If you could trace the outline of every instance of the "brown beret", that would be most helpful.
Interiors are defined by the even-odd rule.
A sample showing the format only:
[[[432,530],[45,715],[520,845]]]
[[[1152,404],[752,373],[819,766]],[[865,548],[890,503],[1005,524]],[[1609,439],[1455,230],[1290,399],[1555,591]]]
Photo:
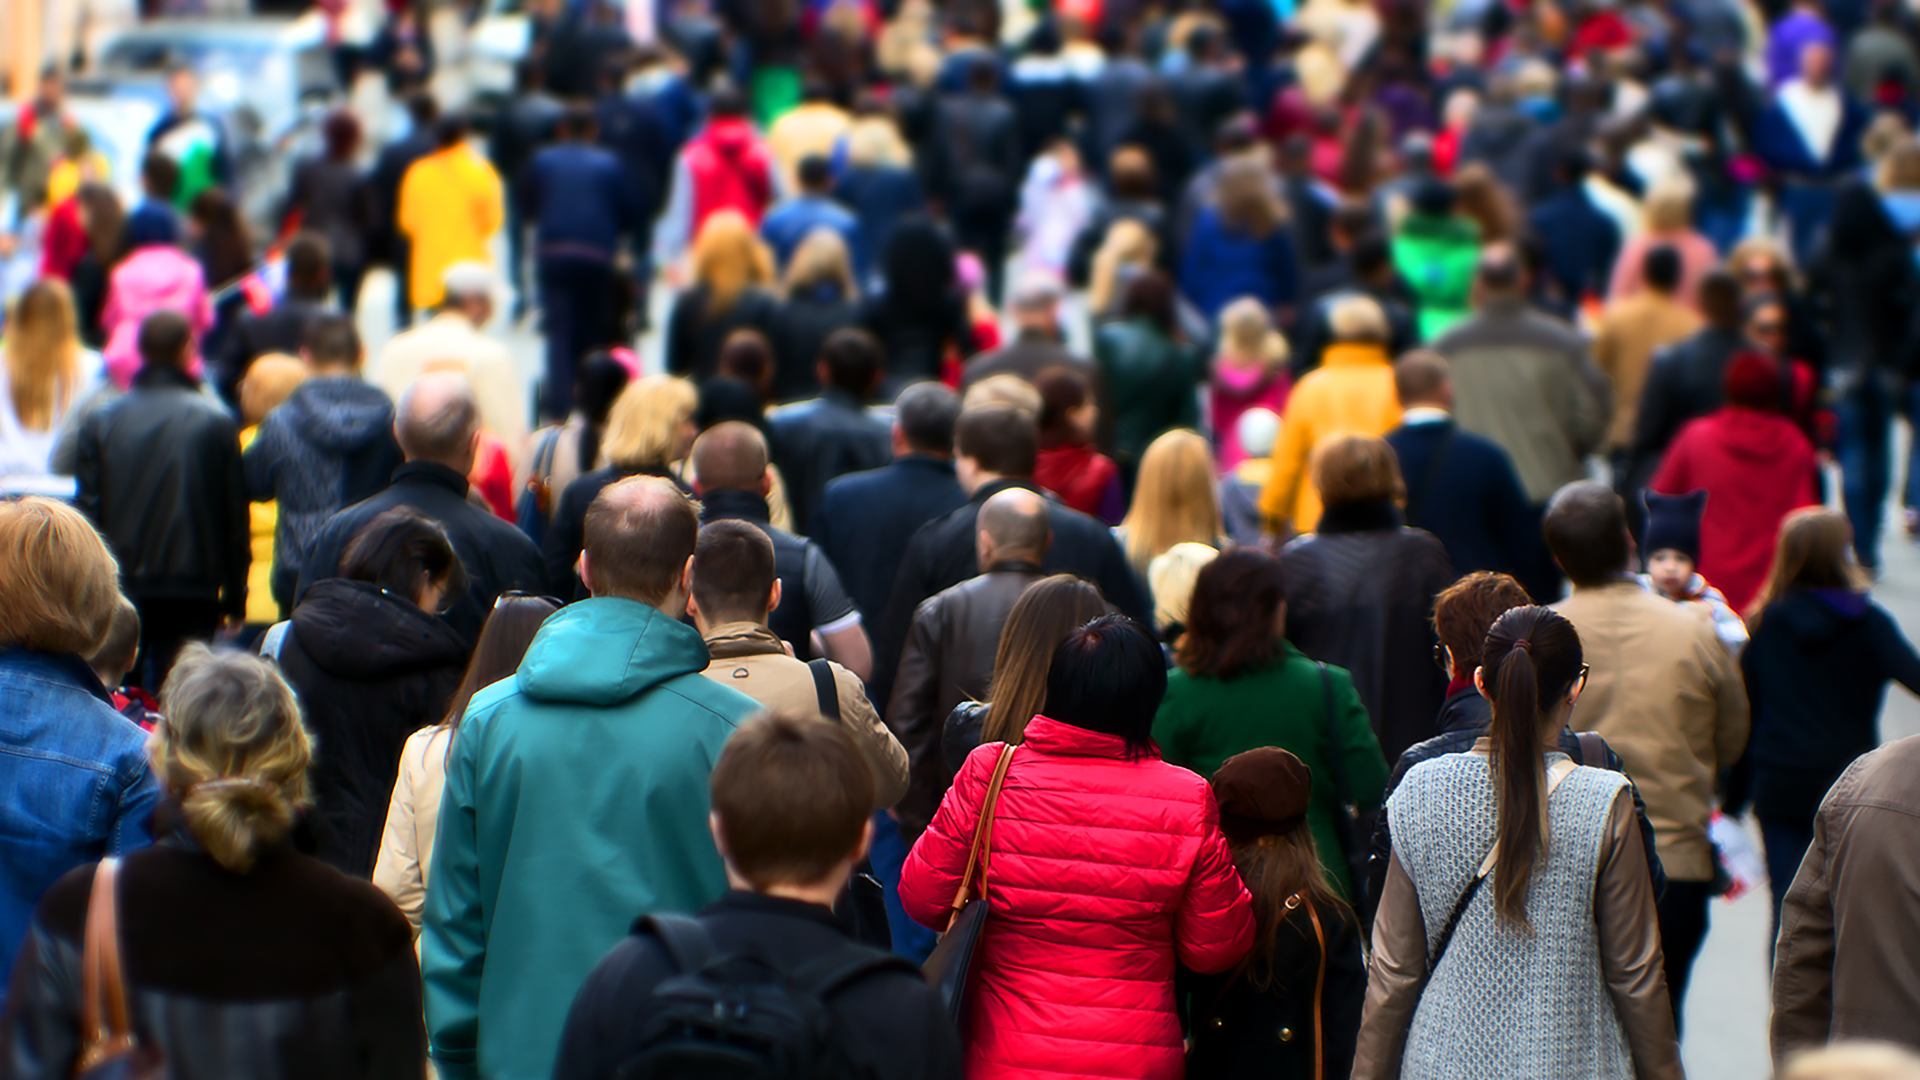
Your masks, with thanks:
[[[1240,753],[1223,763],[1210,780],[1218,805],[1222,831],[1231,844],[1245,844],[1264,836],[1288,833],[1304,824],[1311,791],[1311,776],[1307,767],[1293,754],[1277,747],[1264,747]]]

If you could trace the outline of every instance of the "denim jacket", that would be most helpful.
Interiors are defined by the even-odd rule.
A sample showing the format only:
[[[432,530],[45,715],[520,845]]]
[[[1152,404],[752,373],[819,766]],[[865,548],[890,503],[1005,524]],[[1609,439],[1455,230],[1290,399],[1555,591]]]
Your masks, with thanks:
[[[0,979],[9,974],[35,906],[48,887],[73,867],[149,845],[149,822],[159,791],[148,762],[145,733],[113,708],[99,681],[80,658],[14,649],[0,650],[0,791],[6,794],[0,813]]]

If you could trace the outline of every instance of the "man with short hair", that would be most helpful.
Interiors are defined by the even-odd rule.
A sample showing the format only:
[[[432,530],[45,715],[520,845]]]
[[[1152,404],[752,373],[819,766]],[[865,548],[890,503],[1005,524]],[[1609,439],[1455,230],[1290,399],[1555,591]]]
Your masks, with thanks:
[[[516,462],[526,442],[529,409],[526,383],[506,346],[484,332],[494,313],[493,291],[497,280],[490,268],[478,262],[462,262],[448,268],[443,277],[444,297],[435,315],[422,325],[396,334],[377,354],[366,377],[396,400],[425,373],[437,371],[458,372],[466,376],[479,404],[482,428],[499,438]]]
[[[515,675],[474,695],[446,764],[446,785],[420,944],[431,1057],[441,1076],[534,1080],[552,1075],[569,999],[640,912],[697,910],[722,896],[726,875],[707,828],[708,776],[728,739],[759,703],[701,675],[710,659],[697,631],[684,623],[699,525],[694,505],[667,479],[636,476],[603,489],[587,512],[579,572],[593,596],[553,614],[535,637]]]
[[[1060,306],[1064,296],[1062,286],[1056,278],[1043,273],[1030,273],[1019,279],[1008,301],[1008,311],[1015,325],[1015,339],[997,349],[973,357],[964,364],[959,390],[963,395],[976,383],[997,374],[1014,374],[1032,383],[1041,371],[1054,366],[1069,366],[1087,373],[1090,379],[1097,378],[1097,368],[1087,359],[1076,355],[1064,345]]]
[[[1716,858],[1708,832],[1717,777],[1739,759],[1749,732],[1749,705],[1740,672],[1705,612],[1671,602],[1643,587],[1629,571],[1632,544],[1621,499],[1602,483],[1585,481],[1566,486],[1555,495],[1545,515],[1544,532],[1551,554],[1573,584],[1573,594],[1553,607],[1574,624],[1592,671],[1570,723],[1575,730],[1598,732],[1617,751],[1645,800],[1668,885],[1658,904],[1667,984],[1678,1022],[1692,965],[1706,932]]]
[[[822,995],[833,1021],[833,1039],[858,1075],[884,1080],[958,1080],[963,1056],[953,1027],[942,1010],[938,996],[908,962],[854,945],[836,924],[832,906],[865,853],[871,830],[864,813],[874,784],[846,732],[778,711],[745,724],[721,752],[711,774],[709,824],[731,891],[700,911],[695,928],[716,955],[756,955],[787,975],[830,962],[860,965],[859,974]],[[557,1080],[612,1080],[652,1042],[659,1028],[646,1022],[661,1001],[655,994],[667,980],[689,973],[654,929],[638,924],[593,970],[572,1002],[552,1076]]]
[[[65,110],[65,80],[58,66],[49,65],[41,71],[33,98],[20,106],[0,130],[0,194],[14,197],[14,216],[24,221],[47,203],[48,180],[56,163],[64,156],[68,137],[79,125]],[[17,222],[0,218],[0,235],[11,234]]]
[[[878,340],[865,330],[847,327],[831,334],[822,346],[815,368],[823,390],[817,398],[778,408],[769,415],[771,452],[786,484],[794,524],[802,534],[811,535],[817,524],[817,511],[829,482],[843,474],[883,467],[892,457],[891,434],[888,423],[866,409],[885,374],[884,351]]]
[[[1012,486],[985,499],[978,509],[976,543],[978,575],[942,591],[917,605],[886,709],[887,725],[901,738],[914,767],[911,787],[896,813],[902,835],[910,845],[930,822],[952,778],[942,753],[941,732],[950,711],[963,700],[988,701],[1001,632],[1021,594],[1044,576],[1041,565],[1051,541],[1047,498],[1032,490]]]
[[[233,159],[223,125],[198,107],[199,80],[196,70],[186,62],[176,62],[168,72],[166,83],[169,105],[166,111],[148,132],[145,147],[147,151],[161,153],[176,163],[180,170],[176,187],[167,195],[178,210],[186,211],[200,193],[216,186],[231,187],[234,176]]]
[[[782,599],[774,546],[764,532],[747,521],[723,519],[702,526],[697,541],[688,611],[712,658],[703,674],[777,711],[834,720],[854,738],[870,767],[875,785],[874,810],[887,810],[899,801],[908,787],[908,755],[869,700],[860,679],[845,667],[823,659],[807,663],[792,657],[767,622]],[[824,664],[834,693],[835,716],[824,715],[815,669]]]
[[[100,529],[118,561],[123,591],[138,607],[141,619],[141,654],[131,679],[149,692],[159,687],[185,642],[211,640],[222,627],[243,621],[251,553],[250,524],[237,427],[228,413],[203,391],[188,369],[194,350],[192,326],[184,315],[165,308],[142,321],[137,338],[142,363],[125,394],[82,419],[77,442],[77,506]]]
[[[243,315],[227,336],[216,382],[222,397],[229,402],[238,401],[238,388],[253,361],[269,353],[298,354],[304,344],[308,329],[317,319],[335,310],[330,300],[333,283],[331,250],[324,236],[313,232],[300,232],[288,244],[285,251],[287,283],[284,296],[267,311]]]
[[[813,542],[772,526],[767,496],[771,488],[767,442],[755,427],[737,420],[715,425],[697,439],[691,452],[692,484],[702,501],[702,524],[729,519],[746,521],[761,529],[773,545],[783,601],[769,616],[769,627],[793,648],[794,656],[807,661],[817,653],[811,641],[817,634],[825,656],[844,665],[863,680],[872,674],[872,652],[860,613],[847,595],[834,568]]]
[[[794,253],[813,231],[824,229],[839,235],[851,251],[857,239],[858,221],[851,211],[831,197],[835,180],[831,164],[824,155],[810,154],[800,160],[796,173],[798,184],[798,193],[773,208],[761,223],[760,230],[762,238],[772,250],[777,270],[784,272]]]
[[[480,433],[478,404],[466,377],[441,370],[421,376],[399,399],[393,433],[407,462],[392,473],[391,483],[383,491],[335,513],[315,534],[303,555],[293,599],[294,604],[315,581],[337,575],[343,548],[371,519],[396,506],[409,506],[445,528],[467,574],[468,590],[453,601],[444,618],[471,641],[477,641],[487,613],[501,593],[515,590],[543,592],[544,567],[539,550],[525,534],[471,499],[469,481]]]
[[[272,590],[284,618],[290,609],[307,546],[335,513],[383,491],[405,459],[394,434],[394,405],[385,393],[360,379],[364,350],[350,317],[330,313],[314,320],[307,329],[302,355],[313,373],[265,418],[243,458],[249,500],[277,503]]]
[[[1648,248],[1641,262],[1642,290],[1610,302],[1602,313],[1592,346],[1597,366],[1609,379],[1613,389],[1614,413],[1607,435],[1607,448],[1618,474],[1624,479],[1643,390],[1656,353],[1697,333],[1703,324],[1700,315],[1678,297],[1683,277],[1682,257],[1674,246],[1659,244]]]

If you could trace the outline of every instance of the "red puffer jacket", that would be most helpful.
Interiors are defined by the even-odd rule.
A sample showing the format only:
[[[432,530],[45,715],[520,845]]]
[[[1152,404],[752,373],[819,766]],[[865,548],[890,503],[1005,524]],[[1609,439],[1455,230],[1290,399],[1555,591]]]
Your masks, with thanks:
[[[1176,1080],[1183,1075],[1182,1033],[1173,1001],[1175,960],[1203,973],[1226,970],[1248,953],[1255,933],[1251,904],[1218,826],[1215,802],[1205,779],[1153,757],[1129,761],[1122,740],[1038,716],[1029,724],[1005,779],[995,818],[987,890],[993,908],[976,955],[967,1030],[966,1077],[1131,1078]],[[982,746],[965,761],[933,821],[906,860],[899,891],[906,912],[922,924],[942,929],[968,857],[978,813],[1003,744]]]

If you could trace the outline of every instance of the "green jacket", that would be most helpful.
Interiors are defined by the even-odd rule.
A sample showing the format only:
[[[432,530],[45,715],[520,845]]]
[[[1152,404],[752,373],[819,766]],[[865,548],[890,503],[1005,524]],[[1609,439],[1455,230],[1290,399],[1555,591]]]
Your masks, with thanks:
[[[1312,790],[1308,819],[1323,865],[1332,881],[1350,898],[1353,894],[1335,825],[1336,800],[1329,770],[1327,692],[1317,665],[1288,642],[1282,658],[1231,679],[1193,676],[1178,668],[1172,671],[1152,732],[1165,760],[1210,777],[1227,758],[1251,749],[1274,745],[1295,754],[1311,770]],[[1335,721],[1349,794],[1362,814],[1379,808],[1388,770],[1365,708],[1346,670],[1328,666]]]
[[[475,694],[452,745],[424,913],[421,957],[431,1054],[443,1078],[483,1076],[493,1080],[544,1080],[550,1075],[567,1012],[579,985],[640,914],[659,911],[692,913],[722,895],[728,885],[708,829],[708,777],[722,747],[740,722],[761,708],[754,700],[702,676],[710,655],[698,632],[649,606],[623,599],[599,598],[573,604],[546,620],[516,674]]]
[[[1402,221],[1390,247],[1396,270],[1416,298],[1419,335],[1424,343],[1432,340],[1469,315],[1472,286],[1481,247],[1480,231],[1474,222],[1460,217],[1433,217],[1411,213]]]
[[[1114,457],[1135,467],[1152,441],[1162,433],[1178,428],[1199,428],[1198,384],[1205,378],[1199,356],[1191,347],[1173,340],[1147,319],[1136,318],[1105,324],[1097,330],[1094,343],[1095,358],[1103,376],[1110,405]]]

